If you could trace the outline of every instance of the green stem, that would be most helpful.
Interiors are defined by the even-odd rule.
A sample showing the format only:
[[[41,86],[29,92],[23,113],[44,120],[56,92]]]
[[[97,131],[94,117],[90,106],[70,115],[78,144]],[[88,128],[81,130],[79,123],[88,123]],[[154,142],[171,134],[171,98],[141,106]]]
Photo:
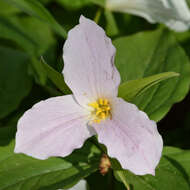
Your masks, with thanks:
[[[125,177],[122,172],[123,171],[117,171],[117,173],[123,183],[127,189],[128,190],[130,190],[129,184],[127,182]]]
[[[99,8],[96,13],[95,18],[94,16],[94,20],[98,25],[99,20],[101,16],[102,10],[103,9]]]

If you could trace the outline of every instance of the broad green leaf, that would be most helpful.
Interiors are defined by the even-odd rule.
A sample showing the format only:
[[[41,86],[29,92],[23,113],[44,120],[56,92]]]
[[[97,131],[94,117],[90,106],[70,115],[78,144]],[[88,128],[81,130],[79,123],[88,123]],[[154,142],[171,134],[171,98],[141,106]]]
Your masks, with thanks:
[[[56,0],[59,4],[69,9],[75,9],[73,10],[83,8],[84,6],[91,5],[92,3],[102,7],[106,6],[105,5],[105,0],[71,0],[73,1],[67,0]]]
[[[126,82],[125,82],[120,85],[118,95],[123,98],[127,101],[133,101],[134,98],[139,96],[141,94],[147,90],[151,87],[161,82],[162,81],[166,80],[173,77],[179,76],[179,74],[174,72],[166,72],[164,73],[158,74],[148,77],[140,79],[133,80]]]
[[[30,91],[32,86],[32,82],[30,77],[28,76],[27,71],[27,64],[29,60],[28,56],[20,51],[7,48],[0,46],[0,58],[1,62],[0,67],[0,118],[2,118],[6,116],[17,108],[22,100],[27,96]]]
[[[31,62],[34,69],[37,74],[40,84],[44,85],[46,82],[46,72],[41,64],[37,59],[36,56],[38,56],[42,55],[46,51],[53,45],[55,44],[55,41],[49,28],[46,24],[40,21],[35,18],[28,17],[26,18],[22,18],[18,19],[17,17],[1,17],[0,20],[0,35],[1,37],[6,39],[10,39],[14,41],[31,56]],[[31,31],[35,31],[35,33],[31,33]],[[40,30],[43,28],[44,30]],[[44,34],[45,29],[46,32]]]
[[[106,0],[88,0],[91,1],[93,3],[103,7],[105,6]]]
[[[47,75],[52,82],[54,83],[57,88],[65,94],[71,94],[71,92],[67,85],[66,84],[64,80],[64,79],[63,75],[55,70],[50,66],[42,59],[41,62],[42,63],[45,70],[47,74]]]
[[[173,147],[165,147],[163,153],[164,156],[181,172],[188,183],[190,189],[190,150],[184,150],[179,148]],[[163,168],[164,166],[165,162],[162,166]]]
[[[11,40],[17,44],[18,44],[20,48],[25,50],[31,57],[33,57],[30,62],[34,68],[35,70],[34,77],[37,74],[40,84],[44,85],[46,81],[46,75],[43,68],[36,59],[35,56],[40,56],[46,52],[49,48],[55,44],[55,40],[51,31],[48,25],[33,17],[25,17],[21,18],[10,16],[12,17],[3,17],[3,15],[0,19],[0,37]],[[36,32],[31,32],[31,31],[35,31]]]
[[[33,39],[37,45],[36,49],[35,50],[37,54],[37,55],[41,55],[48,50],[48,48],[55,44],[56,42],[56,40],[54,38],[52,31],[51,31],[49,26],[45,23],[44,23],[37,19],[33,17],[22,17],[24,18],[19,18],[19,20],[17,21],[21,28],[22,28],[23,32],[25,32],[29,38]],[[24,46],[24,45],[25,44],[21,45]],[[43,31],[42,29],[43,27]],[[36,32],[33,32],[34,31]]]
[[[55,43],[52,33],[49,28],[48,25],[42,22],[35,18],[29,17],[17,18],[19,17],[13,16],[9,17],[7,16],[5,17],[1,16],[0,19],[0,37],[3,38],[11,40],[15,42],[30,55],[38,55],[38,56],[44,53],[51,45]]]
[[[130,187],[127,180],[126,176],[125,176],[123,171],[115,171],[115,175],[118,180],[122,182],[127,190],[130,190]]]
[[[15,42],[22,48],[31,54],[36,54],[36,50],[38,46],[38,43],[26,33],[22,26],[19,25],[17,18],[13,17],[5,17],[1,16],[0,19],[0,37],[2,38],[11,40]]]
[[[115,171],[115,175],[118,180],[121,181],[126,181],[130,186],[133,190],[158,190],[156,189],[169,190],[178,189],[189,190],[190,186],[190,152],[189,150],[185,151],[177,148],[167,147],[165,147],[164,150],[163,156],[156,170],[156,175],[155,177],[150,175],[140,176],[135,175],[130,172],[125,170],[125,171],[119,170],[121,171]],[[118,172],[122,173],[122,179],[119,175],[118,177]]]
[[[165,148],[164,146],[163,153],[161,154],[168,156],[170,156],[174,154],[183,153],[184,150],[180,149],[181,148],[167,146]]]
[[[6,2],[4,1],[0,1],[0,14],[5,14],[6,15],[11,14],[15,14],[20,12],[20,10],[10,5]]]
[[[180,76],[173,79],[167,80],[155,85],[133,100],[132,102],[138,105],[139,108],[143,110],[149,115],[152,120],[158,121],[164,117],[164,116],[170,109],[173,104],[182,100],[188,92],[190,83],[190,67],[189,60],[184,51],[178,44],[175,38],[169,31],[163,30],[158,30],[153,32],[143,32],[127,37],[122,37],[115,40],[114,44],[117,50],[116,59],[116,65],[120,72],[121,76],[122,82],[133,80],[146,77],[164,72],[175,72],[180,74]]]
[[[65,188],[71,184],[75,183],[79,180],[87,176],[98,169],[99,161],[101,153],[94,145],[90,143],[86,143],[84,147],[80,150],[75,151],[73,154],[65,158],[52,158],[45,160],[39,160],[31,158],[21,154],[13,154],[14,143],[9,144],[11,145],[0,147],[0,190],[39,190],[56,190],[59,188]]]
[[[94,145],[90,141],[86,142],[82,149],[75,150],[70,156],[63,158],[50,158],[46,160],[38,160],[31,157],[26,156],[22,154],[13,154],[14,142],[7,144],[12,138],[16,129],[12,127],[7,127],[5,128],[0,128],[0,190],[56,190],[60,188],[65,188],[69,187],[74,184],[81,179],[87,176],[98,169],[101,153],[99,149]]]
[[[39,2],[35,0],[3,0],[18,8],[24,12],[28,14],[37,18],[46,23],[55,31],[64,38],[66,38],[67,34],[67,33],[63,28],[54,18],[44,6]]]
[[[47,4],[53,1],[54,0],[40,0],[41,3],[46,4]]]
[[[187,42],[190,38],[190,32],[188,31],[180,33],[178,32],[173,32],[175,36],[178,41],[178,42],[183,43],[187,43]]]
[[[69,0],[56,0],[59,4],[67,8],[72,9],[78,9],[83,7],[84,6],[88,5],[90,2],[90,0],[71,0],[73,1]]]

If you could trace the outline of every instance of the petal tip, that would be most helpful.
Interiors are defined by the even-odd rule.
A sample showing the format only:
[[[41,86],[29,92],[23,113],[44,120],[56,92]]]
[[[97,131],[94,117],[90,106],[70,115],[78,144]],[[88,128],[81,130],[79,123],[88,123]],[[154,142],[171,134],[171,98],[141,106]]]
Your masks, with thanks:
[[[79,19],[79,24],[82,25],[80,24],[84,25],[82,24],[88,25],[93,23],[94,24],[98,26],[94,21],[82,15],[81,15]]]
[[[79,22],[80,24],[88,20],[85,16],[81,15],[79,19]]]

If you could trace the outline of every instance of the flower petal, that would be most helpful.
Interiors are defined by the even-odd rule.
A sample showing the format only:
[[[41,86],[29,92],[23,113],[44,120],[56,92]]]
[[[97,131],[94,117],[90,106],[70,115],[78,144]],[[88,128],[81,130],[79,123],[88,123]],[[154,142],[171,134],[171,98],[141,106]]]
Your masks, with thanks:
[[[190,11],[185,0],[107,0],[107,8],[114,11],[117,11],[129,13],[143,17],[148,20],[148,21],[153,23],[157,22],[166,24],[168,27],[176,31],[183,31],[187,30],[190,26]]]
[[[86,180],[82,180],[84,179],[81,180],[75,185],[71,188],[67,190],[87,190],[87,184]]]
[[[45,159],[51,156],[61,156],[63,157],[69,155],[73,150],[82,146],[85,140],[93,134],[87,127],[87,121],[88,113],[80,106],[76,102],[71,95],[66,95],[68,96],[63,96],[51,98],[40,102],[35,105],[23,115],[20,119],[18,123],[17,129],[16,140],[15,153],[24,153],[33,157],[41,159]]]
[[[155,122],[150,120],[146,114],[138,109],[134,104],[127,103],[122,98],[118,98],[112,103],[113,109],[112,115],[113,113],[112,119],[107,120],[99,124],[95,124],[94,127],[98,135],[99,142],[105,144],[107,147],[109,157],[110,156],[116,158],[120,161],[122,167],[129,170],[138,175],[150,174],[154,175],[156,167],[160,159],[163,146],[163,142],[161,137],[158,132]]]
[[[90,102],[94,101],[101,97],[113,97],[117,96],[118,87],[120,82],[120,76],[114,64],[115,49],[110,40],[105,34],[104,30],[100,27],[94,22],[82,16],[80,18],[80,24],[75,27],[69,32],[68,37],[65,43],[64,48],[64,52],[63,56],[64,60],[64,68],[63,73],[67,84],[71,89],[74,95],[78,101],[81,105],[85,105]]]

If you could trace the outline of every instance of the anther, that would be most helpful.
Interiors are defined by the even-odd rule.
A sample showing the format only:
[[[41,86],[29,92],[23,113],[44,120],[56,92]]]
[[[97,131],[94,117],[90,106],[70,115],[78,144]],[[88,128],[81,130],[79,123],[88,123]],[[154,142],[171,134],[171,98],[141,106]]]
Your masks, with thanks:
[[[103,120],[104,120],[109,117],[111,118],[111,109],[109,101],[107,99],[103,99],[101,98],[99,99],[95,102],[90,103],[87,105],[91,107],[95,109],[93,110],[92,113],[93,122],[98,123],[99,123]]]

